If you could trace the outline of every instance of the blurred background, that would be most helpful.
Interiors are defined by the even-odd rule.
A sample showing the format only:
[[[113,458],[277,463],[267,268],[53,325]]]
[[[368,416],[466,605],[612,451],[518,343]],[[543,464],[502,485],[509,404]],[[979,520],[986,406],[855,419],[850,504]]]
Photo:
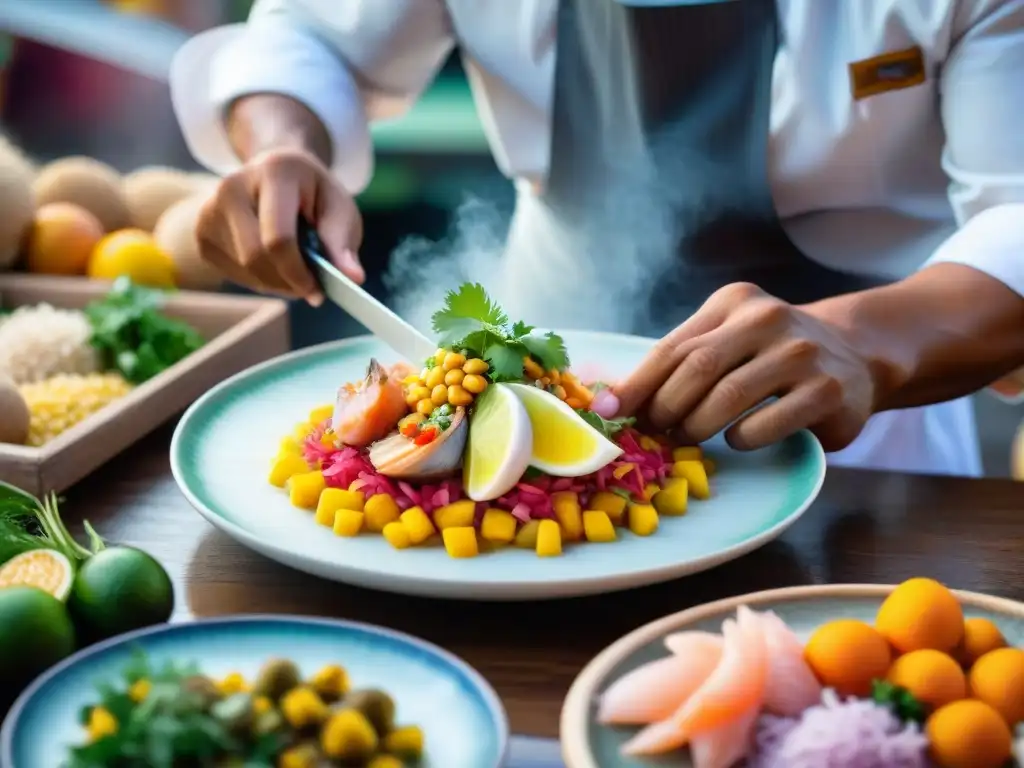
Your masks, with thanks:
[[[219,24],[244,21],[252,0],[0,0],[0,128],[37,163],[69,155],[90,155],[124,172],[149,164],[199,170],[186,149],[172,112],[166,74],[173,52],[190,34]],[[437,238],[445,235],[452,210],[469,195],[479,196],[510,210],[513,199],[511,187],[492,163],[457,56],[453,56],[424,97],[404,119],[375,127],[378,171],[359,202],[365,218],[365,242],[362,252],[372,291],[387,301],[387,293],[381,279],[392,250],[409,234]],[[976,400],[987,474],[1009,476],[1011,443],[1020,411],[983,393]],[[300,346],[359,333],[361,329],[334,307],[313,311],[297,303],[292,310],[294,344]]]

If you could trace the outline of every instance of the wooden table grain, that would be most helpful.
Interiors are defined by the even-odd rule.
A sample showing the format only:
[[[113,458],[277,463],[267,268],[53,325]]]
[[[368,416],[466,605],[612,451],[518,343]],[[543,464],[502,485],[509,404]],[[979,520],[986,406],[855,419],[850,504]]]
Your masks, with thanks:
[[[805,516],[777,541],[752,554],[708,572],[650,588],[581,599],[525,603],[481,603],[433,600],[388,594],[324,581],[287,568],[249,551],[212,527],[189,506],[170,475],[168,453],[171,428],[163,428],[68,493],[65,512],[73,526],[87,518],[106,539],[142,548],[159,558],[171,573],[177,592],[176,620],[246,613],[278,613],[337,617],[379,624],[423,637],[464,658],[491,682],[506,705],[514,732],[556,737],[560,705],[575,675],[601,649],[623,634],[661,615],[708,601],[767,588],[824,583],[893,583],[915,575],[930,575],[952,586],[1024,600],[1024,484],[1000,480],[969,480],[830,469],[822,494]]]

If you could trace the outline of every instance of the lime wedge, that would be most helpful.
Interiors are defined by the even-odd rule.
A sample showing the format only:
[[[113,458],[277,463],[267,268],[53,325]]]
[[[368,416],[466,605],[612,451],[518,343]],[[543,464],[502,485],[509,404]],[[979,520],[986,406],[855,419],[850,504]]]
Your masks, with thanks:
[[[42,548],[25,552],[16,556],[0,567],[0,588],[23,586],[36,588],[46,592],[59,600],[64,601],[70,592],[74,575],[74,569],[68,558],[56,550]]]
[[[579,477],[595,472],[622,455],[622,449],[589,424],[573,409],[553,394],[534,386],[519,384],[509,384],[509,389],[513,391],[525,408],[532,427],[532,444],[530,465],[552,476],[569,477]]]
[[[513,488],[529,466],[533,438],[530,420],[520,399],[505,384],[493,384],[478,397],[471,417],[463,471],[464,488],[468,497],[475,501],[490,501],[503,495]]]

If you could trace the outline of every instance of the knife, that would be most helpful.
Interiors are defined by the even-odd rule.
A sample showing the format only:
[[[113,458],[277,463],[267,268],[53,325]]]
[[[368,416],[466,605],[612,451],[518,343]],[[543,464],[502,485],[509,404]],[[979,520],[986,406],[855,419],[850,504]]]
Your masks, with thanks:
[[[323,294],[364,326],[392,349],[408,360],[419,366],[437,350],[437,344],[401,318],[335,267],[326,256],[327,251],[317,231],[301,214],[297,226],[297,240],[300,253],[307,263]]]

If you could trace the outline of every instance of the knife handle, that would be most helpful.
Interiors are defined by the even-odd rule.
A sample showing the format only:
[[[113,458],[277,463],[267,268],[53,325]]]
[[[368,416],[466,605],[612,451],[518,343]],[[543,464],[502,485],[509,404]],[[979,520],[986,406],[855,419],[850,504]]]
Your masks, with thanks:
[[[299,251],[319,289],[323,291],[323,285],[318,270],[314,268],[316,257],[329,261],[324,244],[318,233],[311,223],[300,213],[297,220],[297,243]]]

